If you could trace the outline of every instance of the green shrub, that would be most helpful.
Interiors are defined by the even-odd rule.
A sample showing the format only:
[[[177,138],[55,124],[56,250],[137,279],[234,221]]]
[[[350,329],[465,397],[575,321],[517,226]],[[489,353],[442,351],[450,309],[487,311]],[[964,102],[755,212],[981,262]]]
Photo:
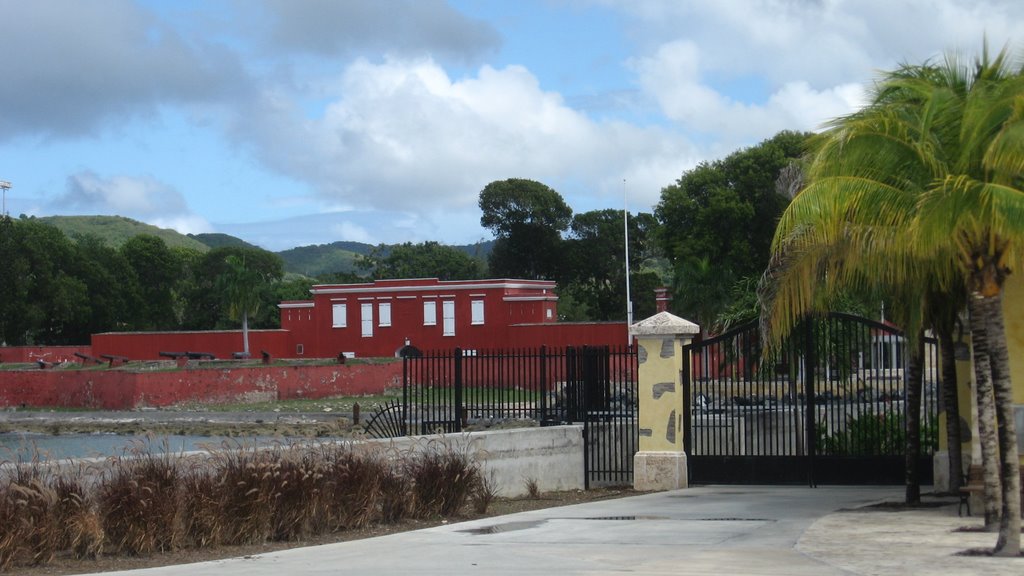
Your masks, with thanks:
[[[856,417],[848,416],[845,429],[833,431],[830,435],[824,422],[817,426],[817,450],[819,454],[849,456],[900,455],[904,454],[906,447],[905,415],[897,413],[876,414],[868,413]],[[937,449],[938,443],[937,421],[933,420],[921,424],[920,432],[922,453],[930,453]]]

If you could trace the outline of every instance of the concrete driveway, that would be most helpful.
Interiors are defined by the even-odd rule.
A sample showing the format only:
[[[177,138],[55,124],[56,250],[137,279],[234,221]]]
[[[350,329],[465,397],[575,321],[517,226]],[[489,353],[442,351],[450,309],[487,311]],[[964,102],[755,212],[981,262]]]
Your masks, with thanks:
[[[135,574],[194,576],[204,574],[259,576],[349,574],[448,576],[466,574],[515,575],[687,574],[730,575],[734,574],[835,575],[853,573],[797,551],[797,542],[813,522],[839,509],[856,507],[887,499],[898,500],[902,494],[899,487],[744,487],[712,486],[638,496],[516,514],[363,540],[184,566],[164,567],[130,572]]]

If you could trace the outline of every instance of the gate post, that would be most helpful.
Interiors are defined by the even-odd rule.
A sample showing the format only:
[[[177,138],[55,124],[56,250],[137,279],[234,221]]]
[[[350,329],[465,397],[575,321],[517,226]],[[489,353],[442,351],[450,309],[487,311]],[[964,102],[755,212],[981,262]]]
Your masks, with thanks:
[[[690,364],[682,350],[700,330],[696,324],[666,312],[661,312],[630,326],[630,334],[637,338],[638,354],[638,400],[639,450],[634,457],[634,488],[638,490],[668,490],[688,487],[688,476],[684,440],[683,417],[689,407],[689,400],[684,398],[682,370],[690,370]]]

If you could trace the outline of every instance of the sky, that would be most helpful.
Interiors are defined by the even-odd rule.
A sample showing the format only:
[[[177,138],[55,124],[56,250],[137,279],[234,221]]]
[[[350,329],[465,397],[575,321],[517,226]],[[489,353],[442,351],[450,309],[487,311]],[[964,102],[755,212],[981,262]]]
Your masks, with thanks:
[[[985,44],[1023,54],[1024,1],[1008,0],[77,0],[0,0],[0,180],[12,183],[4,202],[9,215],[120,215],[184,233],[223,232],[272,250],[345,240],[372,244],[434,241],[459,246],[493,238],[479,223],[478,193],[491,181],[525,177],[551,186],[577,213],[608,208],[652,212],[661,192],[702,161],[713,161],[786,130],[818,131],[827,120],[855,111],[880,73],[906,63],[920,63],[955,50],[973,57]]]

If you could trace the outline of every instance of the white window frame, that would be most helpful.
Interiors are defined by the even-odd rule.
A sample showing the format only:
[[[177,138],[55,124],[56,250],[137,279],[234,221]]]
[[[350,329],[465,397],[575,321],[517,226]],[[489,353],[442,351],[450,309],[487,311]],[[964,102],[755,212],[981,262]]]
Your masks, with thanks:
[[[471,325],[483,325],[485,322],[484,307],[484,300],[471,300]]]
[[[332,328],[347,328],[347,304],[344,302],[336,302],[332,304]]]
[[[365,302],[360,305],[361,311],[361,336],[365,338],[373,336],[373,304],[369,302]]]
[[[424,326],[437,326],[437,304],[435,300],[425,300],[423,303],[423,312],[424,316],[423,323]]]
[[[378,326],[385,327],[391,326],[391,302],[378,302]]]
[[[455,300],[443,300],[442,302],[443,336],[455,336],[456,329],[455,320]]]

